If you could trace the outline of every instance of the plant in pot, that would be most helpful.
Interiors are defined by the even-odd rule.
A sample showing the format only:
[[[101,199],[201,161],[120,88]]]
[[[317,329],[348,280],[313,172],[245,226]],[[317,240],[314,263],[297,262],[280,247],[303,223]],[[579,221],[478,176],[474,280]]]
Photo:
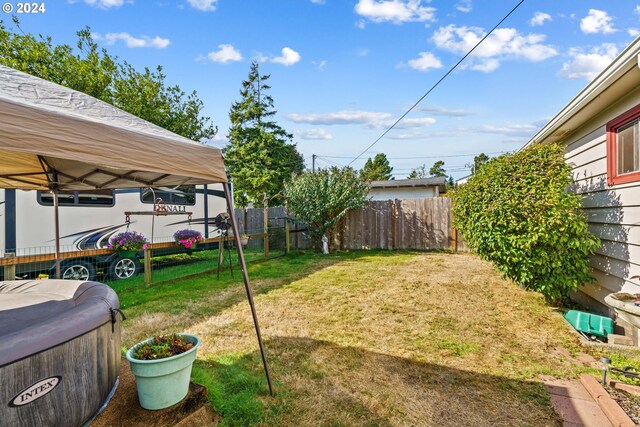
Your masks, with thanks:
[[[139,250],[147,248],[148,242],[143,234],[133,231],[126,231],[117,234],[111,237],[108,247],[118,252],[121,258],[133,258]]]
[[[196,336],[185,334],[173,334],[162,336],[157,336],[136,344],[126,352],[126,357],[130,364],[131,370],[135,377],[140,405],[145,409],[152,410],[167,408],[181,401],[188,393],[192,367],[200,341]]]
[[[173,236],[175,241],[178,245],[182,246],[186,249],[194,249],[203,239],[202,234],[198,231],[189,229],[185,229],[176,231]]]
[[[240,242],[243,247],[246,247],[248,244],[249,240],[249,236],[246,234],[241,234],[240,238]]]

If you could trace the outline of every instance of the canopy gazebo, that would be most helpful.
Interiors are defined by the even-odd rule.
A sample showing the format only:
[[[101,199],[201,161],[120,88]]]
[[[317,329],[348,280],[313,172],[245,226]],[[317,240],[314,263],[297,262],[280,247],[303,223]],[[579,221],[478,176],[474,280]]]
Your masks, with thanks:
[[[272,393],[267,363],[262,343],[244,256],[234,212],[231,188],[227,178],[221,153],[219,149],[194,142],[150,123],[85,94],[4,66],[0,66],[0,188],[50,191],[54,194],[57,276],[60,276],[58,213],[58,191],[129,188],[222,183],[246,292],[254,323],[269,388]]]

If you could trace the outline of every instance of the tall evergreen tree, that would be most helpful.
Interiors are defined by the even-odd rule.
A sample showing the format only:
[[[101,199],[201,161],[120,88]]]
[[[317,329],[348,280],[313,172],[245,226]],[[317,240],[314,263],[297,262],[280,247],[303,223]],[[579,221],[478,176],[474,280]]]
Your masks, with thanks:
[[[250,202],[261,205],[265,193],[274,205],[281,202],[279,194],[284,187],[285,183],[290,181],[293,173],[302,173],[304,166],[303,158],[294,144],[288,143],[294,138],[273,120],[276,113],[273,98],[266,93],[271,87],[266,83],[271,75],[260,75],[258,62],[252,62],[247,81],[243,81],[240,100],[232,104],[229,114],[231,125],[228,137],[230,142],[223,150],[228,171],[234,184],[235,201],[238,206],[245,206]]]
[[[369,157],[360,173],[361,179],[366,182],[388,180],[392,179],[392,173],[393,169],[390,165],[389,161],[384,153],[379,153],[372,159]]]
[[[446,171],[444,167],[444,161],[440,160],[438,162],[437,160],[429,170],[429,175],[435,177],[446,177]]]
[[[471,175],[475,175],[482,166],[487,163],[490,159],[485,153],[482,153],[477,156],[474,157],[473,163],[471,166]]]

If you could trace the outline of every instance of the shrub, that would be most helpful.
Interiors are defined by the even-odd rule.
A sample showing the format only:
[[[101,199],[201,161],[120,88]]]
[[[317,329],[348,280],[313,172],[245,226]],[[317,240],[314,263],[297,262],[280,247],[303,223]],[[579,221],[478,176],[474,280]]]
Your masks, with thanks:
[[[145,248],[148,243],[147,239],[140,233],[133,231],[126,231],[117,234],[111,237],[108,245],[109,249],[112,249],[118,251],[130,251],[139,250]]]
[[[572,181],[571,168],[564,160],[564,148],[555,144],[551,145],[536,145],[517,153],[500,156],[487,163],[465,184],[454,191],[453,196],[454,226],[461,232],[470,248],[481,257],[492,262],[506,276],[528,289],[540,292],[550,301],[557,301],[567,297],[570,292],[578,289],[583,284],[591,280],[588,256],[599,247],[599,240],[589,232],[585,216],[581,211],[581,196],[567,192]]]

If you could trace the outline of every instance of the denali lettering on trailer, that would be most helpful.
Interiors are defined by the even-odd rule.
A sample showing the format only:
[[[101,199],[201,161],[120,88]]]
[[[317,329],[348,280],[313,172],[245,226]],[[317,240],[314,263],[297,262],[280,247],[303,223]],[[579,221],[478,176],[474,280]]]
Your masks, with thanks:
[[[59,384],[61,377],[59,376],[54,376],[39,381],[24,390],[14,397],[9,403],[9,407],[19,407],[30,403],[44,396],[49,393]]]
[[[177,205],[166,204],[161,198],[157,198],[154,202],[154,212],[157,214],[161,214],[169,212],[186,212],[186,207]]]
[[[186,212],[186,208],[185,206],[171,205],[165,205],[166,211],[171,212]]]

